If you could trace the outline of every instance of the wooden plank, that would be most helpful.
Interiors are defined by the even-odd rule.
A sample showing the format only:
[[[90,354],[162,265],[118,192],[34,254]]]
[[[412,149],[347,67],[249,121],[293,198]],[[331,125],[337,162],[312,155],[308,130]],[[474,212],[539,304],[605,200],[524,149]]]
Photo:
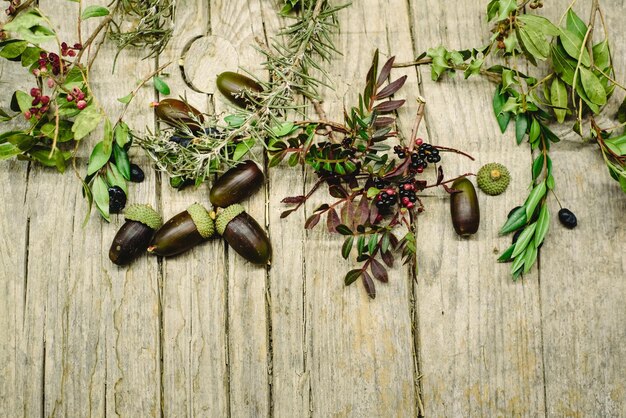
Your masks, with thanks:
[[[253,265],[230,249],[227,251],[228,309],[228,343],[230,406],[230,413],[234,416],[265,416],[270,414],[271,402],[270,382],[271,364],[271,352],[269,336],[268,308],[266,300],[267,292],[267,272],[265,268]],[[261,17],[261,4],[244,0],[215,2],[211,4],[211,34],[227,39],[239,54],[239,64],[259,77],[266,78],[261,66],[262,56],[254,49],[255,37],[264,38],[263,23]],[[266,203],[266,186],[248,200],[242,203],[248,213],[258,221],[261,226],[267,226]],[[215,94],[214,99],[216,112],[223,112],[230,106],[220,94]],[[256,153],[256,159],[263,163],[259,147]],[[238,71],[224,68],[220,70]]]
[[[541,307],[543,326],[546,403],[547,416],[591,416],[614,417],[626,416],[626,348],[623,343],[626,339],[626,311],[623,304],[626,299],[626,284],[622,278],[626,276],[626,262],[624,257],[626,197],[615,181],[610,178],[597,145],[583,144],[578,136],[570,132],[571,122],[567,122],[562,126],[555,126],[554,130],[563,140],[551,150],[557,194],[562,205],[572,210],[578,218],[578,226],[572,230],[565,229],[558,221],[559,206],[554,198],[549,201],[552,217],[548,239],[540,255]],[[626,64],[625,36],[622,29],[626,5],[620,1],[601,1],[608,26],[610,43],[618,80],[623,81]],[[624,91],[617,90],[601,118],[603,127],[616,124],[614,117],[617,107],[624,97]],[[557,18],[570,2],[561,0],[544,11],[552,18]],[[588,21],[590,2],[582,2],[575,6],[577,14]]]
[[[342,281],[346,272],[358,265],[352,256],[347,262],[340,257],[341,237],[328,234],[322,225],[308,233],[305,245],[306,287],[306,307],[310,325],[309,337],[310,351],[311,407],[313,416],[417,416],[417,411],[414,384],[415,379],[412,349],[410,305],[410,283],[406,278],[406,270],[398,265],[389,271],[390,281],[388,285],[377,284],[377,298],[370,301],[360,281],[347,289]],[[397,2],[390,5],[375,1],[356,2],[340,13],[341,30],[337,40],[337,48],[345,54],[333,60],[330,66],[331,78],[337,83],[335,92],[326,91],[324,106],[330,119],[342,121],[344,106],[348,108],[358,103],[358,93],[363,90],[365,77],[376,48],[382,48],[384,58],[390,32],[401,33],[408,30],[408,23],[396,8],[404,6]],[[328,198],[326,192],[322,191],[306,206],[307,214]],[[315,176],[308,175],[308,188],[315,180]]]
[[[420,69],[423,94],[427,100],[426,119],[430,142],[463,150],[477,157],[476,163],[454,154],[444,154],[442,164],[449,177],[455,173],[476,172],[482,164],[495,161],[505,164],[511,171],[513,179],[506,194],[492,199],[478,190],[481,207],[481,225],[477,234],[469,239],[459,239],[450,225],[448,196],[442,191],[435,191],[423,199],[427,210],[418,219],[418,259],[420,267],[416,292],[419,333],[418,338],[422,391],[426,416],[506,415],[533,416],[542,415],[544,410],[543,375],[538,281],[536,268],[521,281],[515,284],[510,280],[509,265],[496,264],[497,253],[509,247],[510,237],[498,237],[497,232],[510,208],[520,204],[530,180],[528,169],[530,158],[527,146],[516,147],[511,129],[504,135],[500,134],[491,110],[493,86],[484,80],[476,79],[467,81],[446,79],[436,84],[431,81],[429,68]],[[481,44],[488,31],[482,3],[451,8],[435,1],[429,1],[426,5],[410,8],[416,56],[428,48],[442,44],[448,47],[461,49]]]
[[[29,162],[3,161],[0,165],[0,182],[3,186],[3,203],[0,207],[0,411],[19,411],[22,406],[22,392],[18,382],[22,358],[19,350],[25,311],[25,291],[27,287],[28,272],[27,268],[28,246],[30,227],[25,201],[29,178]],[[16,89],[25,90],[29,88],[27,81],[22,75],[23,70],[20,64],[1,60],[0,65],[0,80],[8,86],[0,98],[0,107],[8,110],[12,92]],[[2,133],[23,123],[23,117],[17,116],[16,121],[2,127]]]
[[[226,283],[224,247],[220,240],[215,239],[179,256],[163,260],[163,288],[162,303],[163,337],[163,412],[165,416],[227,416],[229,407],[228,382],[226,310]],[[191,42],[196,38],[205,35],[209,29],[209,16],[206,2],[187,0],[177,5],[175,32],[171,43],[158,60],[162,63],[172,60],[176,62],[185,52],[189,53],[194,46]],[[197,201],[209,208],[207,186],[192,187],[179,191],[172,188],[166,175],[161,175],[161,208],[166,219],[184,210],[191,204]],[[206,95],[197,93],[186,84],[179,69],[172,65],[167,71],[171,76],[167,80],[172,92],[172,97],[183,96],[195,107],[203,111],[210,109]],[[190,69],[188,61],[193,57],[185,56],[185,70]]]

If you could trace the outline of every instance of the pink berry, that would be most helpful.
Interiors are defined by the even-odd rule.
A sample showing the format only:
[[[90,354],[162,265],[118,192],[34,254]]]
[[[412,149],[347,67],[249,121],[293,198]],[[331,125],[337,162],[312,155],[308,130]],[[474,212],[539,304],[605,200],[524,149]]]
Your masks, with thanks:
[[[409,204],[410,203],[411,203],[409,198],[405,196],[405,197],[402,198],[402,202],[405,206]]]
[[[424,170],[424,168],[420,166],[420,167],[417,168],[417,171],[418,173],[422,173]]]
[[[53,79],[51,78],[50,77],[47,81],[47,86],[50,88],[54,88],[55,83]]]
[[[87,107],[87,102],[84,100],[79,100],[76,105],[79,110],[82,110]]]
[[[414,206],[415,205],[411,202],[409,202],[406,204],[404,205],[409,209],[413,208]]]
[[[41,90],[37,88],[31,88],[30,93],[31,96],[33,97],[37,97],[41,95]]]
[[[391,188],[390,188],[386,190],[386,193],[389,195],[393,195],[395,194],[395,190]]]
[[[69,50],[67,53],[68,56],[73,57],[76,55],[75,51],[73,50]]]
[[[28,110],[24,112],[24,115],[27,120],[32,118],[32,113]]]
[[[50,97],[48,96],[41,96],[41,103],[44,105],[48,105],[50,101]]]
[[[70,94],[69,93],[66,97],[66,99],[68,102],[72,102],[74,99],[74,97]]]
[[[415,142],[418,146],[423,144],[423,139],[421,138],[417,138]]]
[[[407,191],[412,189],[414,187],[410,184],[404,184],[403,187],[404,190],[408,190]]]
[[[81,50],[82,48],[82,44],[78,43],[75,43],[73,46],[74,49]]]
[[[36,96],[32,101],[32,106],[38,106],[41,101],[41,96]]]

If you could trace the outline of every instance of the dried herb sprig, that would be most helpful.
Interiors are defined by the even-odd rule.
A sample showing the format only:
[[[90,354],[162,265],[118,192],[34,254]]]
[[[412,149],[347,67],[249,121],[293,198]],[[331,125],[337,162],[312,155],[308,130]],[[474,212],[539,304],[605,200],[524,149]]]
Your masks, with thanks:
[[[319,63],[330,59],[331,53],[336,52],[330,34],[336,27],[336,13],[345,6],[333,6],[326,0],[314,1],[305,1],[295,23],[283,29],[277,38],[273,39],[270,46],[259,48],[266,60],[265,65],[269,72],[269,81],[257,80],[262,87],[262,92],[247,91],[242,94],[255,106],[244,109],[237,109],[223,118],[224,123],[218,124],[209,117],[204,135],[196,136],[191,131],[183,134],[191,139],[189,146],[183,148],[169,144],[175,133],[167,130],[146,136],[136,133],[137,143],[144,148],[160,169],[166,172],[178,182],[182,180],[192,181],[199,184],[211,174],[240,159],[257,144],[266,145],[269,138],[288,134],[289,129],[283,124],[285,114],[289,110],[303,108],[294,104],[294,98],[300,94],[310,98],[317,97],[316,89],[325,82],[313,74],[314,70],[324,74]],[[230,150],[233,154],[225,154],[220,150]]]
[[[413,225],[414,217],[424,209],[417,194],[428,188],[441,187],[450,192],[447,184],[457,178],[445,180],[442,166],[438,165],[444,152],[454,152],[467,155],[458,150],[428,144],[416,137],[425,102],[420,102],[411,135],[406,142],[394,128],[395,120],[393,113],[406,103],[401,99],[386,100],[400,90],[406,80],[406,76],[392,81],[388,81],[394,58],[389,59],[382,67],[379,74],[378,51],[376,52],[366,78],[366,85],[357,105],[344,114],[344,124],[324,121],[291,124],[290,134],[272,138],[269,147],[270,167],[286,159],[291,167],[299,164],[310,166],[320,178],[306,195],[287,197],[283,202],[294,206],[280,214],[284,218],[300,208],[322,186],[327,186],[329,194],[335,200],[318,206],[304,224],[306,229],[314,228],[325,216],[328,231],[346,236],[341,252],[347,260],[354,249],[361,267],[349,271],[344,278],[346,286],[361,278],[369,296],[374,298],[376,293],[375,281],[388,282],[388,269],[394,265],[394,252],[399,252],[405,262],[414,263],[417,249]],[[429,166],[435,166],[435,180],[429,183],[424,177]],[[401,238],[397,234],[397,228],[403,226],[409,229]],[[400,141],[393,148],[394,156],[388,152],[392,149],[388,142],[393,140]],[[331,136],[328,129],[336,135]]]
[[[596,118],[602,111],[615,88],[625,89],[615,78],[608,34],[598,0],[591,2],[591,19],[586,23],[569,7],[556,25],[543,17],[528,12],[525,8],[538,9],[544,5],[540,0],[517,2],[491,0],[487,7],[487,19],[493,22],[492,36],[487,46],[459,51],[449,50],[442,46],[430,49],[413,62],[398,65],[430,65],[433,80],[439,80],[444,74],[464,71],[465,78],[478,74],[486,76],[497,83],[493,100],[493,110],[503,133],[512,120],[515,126],[515,139],[520,145],[526,138],[534,154],[531,170],[532,178],[530,192],[523,205],[512,211],[501,230],[501,234],[516,232],[513,244],[500,256],[499,261],[512,262],[511,270],[514,280],[529,271],[536,261],[539,248],[547,235],[550,219],[547,203],[548,192],[554,192],[555,185],[550,154],[551,145],[561,140],[547,127],[551,122],[565,123],[570,115],[574,117],[573,130],[587,141],[597,144],[603,156],[611,177],[620,183],[622,190],[626,193],[626,134],[612,134],[626,123],[626,100],[621,106],[617,116],[621,124],[603,129]],[[521,57],[534,67],[540,61],[549,61],[549,72],[539,77],[519,72]],[[514,65],[498,64],[485,69],[483,64],[489,55],[511,58]],[[598,19],[602,23],[605,38],[595,44],[593,33]]]

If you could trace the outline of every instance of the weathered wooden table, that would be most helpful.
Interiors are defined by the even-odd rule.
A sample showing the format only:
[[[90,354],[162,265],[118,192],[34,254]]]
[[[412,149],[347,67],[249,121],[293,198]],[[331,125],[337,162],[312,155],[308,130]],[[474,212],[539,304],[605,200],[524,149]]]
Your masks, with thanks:
[[[502,136],[490,111],[493,86],[482,79],[431,81],[428,68],[393,70],[410,76],[402,94],[410,103],[399,115],[399,129],[409,131],[419,94],[428,100],[421,135],[434,143],[462,149],[478,157],[476,162],[452,156],[445,161],[448,173],[474,171],[484,163],[498,160],[512,169],[513,182],[506,194],[492,199],[481,194],[482,221],[479,232],[470,239],[460,239],[450,226],[447,194],[438,191],[423,198],[427,209],[418,219],[419,275],[396,266],[387,285],[379,285],[376,300],[369,300],[361,285],[345,288],[341,277],[352,266],[340,257],[341,240],[319,229],[303,232],[304,211],[281,221],[282,197],[299,193],[312,182],[311,173],[280,166],[271,170],[264,190],[246,204],[248,211],[267,225],[276,254],[270,270],[252,267],[217,241],[197,248],[185,256],[161,261],[147,255],[128,268],[117,268],[107,259],[108,247],[123,218],[115,216],[110,226],[95,216],[82,228],[86,207],[76,178],[22,162],[2,162],[0,171],[0,417],[77,416],[171,417],[260,416],[295,417],[306,416],[410,417],[421,412],[429,417],[494,416],[626,416],[626,222],[626,197],[608,176],[597,148],[584,144],[566,128],[555,128],[564,140],[552,149],[560,199],[579,216],[579,228],[569,231],[554,218],[537,267],[517,283],[511,282],[508,265],[497,265],[497,253],[507,247],[511,236],[499,237],[497,232],[509,209],[522,202],[530,180],[530,148],[516,145],[511,130]],[[331,118],[341,119],[343,105],[352,105],[375,49],[406,62],[427,48],[443,44],[453,48],[477,46],[488,37],[484,1],[390,0],[357,0],[341,13],[337,45],[344,55],[336,58],[330,70],[336,89],[326,91],[324,107]],[[123,52],[112,75],[113,45],[105,45],[93,70],[96,95],[113,115],[122,107],[116,100],[134,88],[136,81],[167,60],[177,60],[189,48],[186,63],[197,61],[187,76],[206,91],[209,76],[225,69],[217,65],[230,59],[192,42],[194,38],[213,34],[228,41],[239,54],[234,63],[262,74],[253,38],[265,39],[285,23],[277,17],[275,0],[179,0],[175,38],[159,59],[139,60],[142,52]],[[148,159],[136,150],[138,160],[146,170],[146,182],[130,186],[133,201],[152,203],[168,218],[195,201],[208,202],[208,187],[177,192],[169,187],[167,179],[150,170]],[[602,1],[611,31],[614,60],[621,81],[626,73],[626,39],[623,29],[626,6],[621,0]],[[185,83],[177,66],[171,66],[168,80],[174,95],[185,95],[198,109],[220,112],[226,105],[219,96],[196,92]],[[57,0],[38,1],[66,39],[75,40],[76,3]],[[143,88],[127,119],[135,129],[155,126],[148,103],[159,98],[151,87]],[[0,60],[2,91],[31,88],[18,65]],[[543,13],[554,18],[566,8],[568,0],[547,1]],[[580,1],[576,8],[586,17],[589,1]]]

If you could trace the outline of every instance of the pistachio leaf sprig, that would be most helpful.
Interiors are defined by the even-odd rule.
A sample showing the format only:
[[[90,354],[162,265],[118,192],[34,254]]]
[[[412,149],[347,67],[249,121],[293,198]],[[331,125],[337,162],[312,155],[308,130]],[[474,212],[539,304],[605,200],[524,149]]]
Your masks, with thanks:
[[[526,138],[534,155],[531,167],[532,180],[528,197],[520,209],[513,210],[500,232],[504,234],[516,232],[513,245],[502,254],[499,261],[512,261],[511,272],[515,280],[530,269],[536,260],[538,249],[547,235],[549,216],[546,200],[548,192],[554,192],[555,186],[549,147],[560,140],[548,126],[553,123],[573,122],[572,130],[588,141],[598,144],[610,174],[626,193],[626,135],[613,134],[623,126],[626,116],[617,126],[601,128],[596,118],[602,111],[616,87],[625,89],[616,79],[607,32],[597,0],[592,1],[590,21],[586,23],[569,7],[557,24],[539,15],[528,13],[527,6],[534,10],[543,6],[541,1],[520,2],[491,0],[487,8],[487,20],[493,22],[492,37],[486,46],[460,51],[448,50],[442,46],[430,49],[412,62],[397,65],[431,65],[432,80],[439,80],[446,74],[453,75],[457,71],[463,71],[465,78],[475,75],[485,76],[496,83],[493,105],[494,114],[503,133],[510,124],[514,124],[516,141],[520,145]],[[549,62],[548,73],[544,75],[525,74],[518,70],[520,59],[526,60],[532,70],[541,61]],[[594,41],[593,31],[599,13],[605,35],[601,41]],[[486,68],[485,62],[489,56],[509,59],[514,65],[497,64]],[[621,114],[626,114],[626,104],[622,104]],[[585,124],[589,125],[588,136],[584,131]]]
[[[328,61],[336,50],[329,34],[337,28],[336,14],[346,5],[334,6],[325,0],[305,0],[297,3],[300,13],[294,18],[295,22],[283,28],[270,44],[259,48],[265,59],[265,66],[269,74],[268,81],[254,80],[241,74],[230,73],[229,82],[243,82],[243,88],[229,94],[229,98],[238,106],[218,120],[207,114],[202,123],[203,129],[192,132],[182,126],[147,134],[134,133],[138,143],[155,162],[159,169],[168,173],[175,184],[201,183],[211,174],[222,171],[241,159],[258,144],[267,147],[270,138],[291,133],[285,118],[288,110],[302,110],[304,106],[294,105],[296,96],[301,95],[310,98],[317,98],[317,87],[328,84],[313,72],[324,74],[321,63]],[[182,146],[171,145],[172,138],[187,137]]]
[[[341,251],[343,258],[347,259],[356,252],[356,260],[362,266],[351,270],[344,277],[345,284],[350,285],[360,278],[369,296],[374,298],[376,294],[375,282],[388,283],[388,269],[394,266],[395,253],[400,253],[405,263],[414,264],[417,249],[414,232],[414,217],[424,209],[417,194],[428,188],[439,187],[451,192],[446,184],[456,179],[445,180],[442,166],[438,165],[444,152],[465,153],[450,148],[428,144],[415,136],[423,114],[424,102],[420,102],[413,130],[409,138],[405,139],[394,129],[395,121],[394,112],[405,104],[405,100],[391,98],[405,84],[406,76],[393,80],[389,80],[394,58],[387,60],[379,71],[379,54],[376,50],[366,78],[365,89],[358,99],[358,105],[345,112],[343,123],[328,121],[307,121],[292,123],[285,127],[284,135],[272,137],[269,144],[270,166],[275,166],[286,159],[290,166],[303,165],[310,167],[318,176],[318,180],[306,195],[287,197],[282,202],[293,206],[281,213],[282,219],[297,210],[323,186],[327,187],[331,200],[317,207],[305,222],[305,229],[312,229],[325,217],[327,231],[345,236]],[[435,167],[435,181],[429,183],[424,177],[432,172],[429,167]],[[388,141],[400,141],[393,148],[389,145]]]

